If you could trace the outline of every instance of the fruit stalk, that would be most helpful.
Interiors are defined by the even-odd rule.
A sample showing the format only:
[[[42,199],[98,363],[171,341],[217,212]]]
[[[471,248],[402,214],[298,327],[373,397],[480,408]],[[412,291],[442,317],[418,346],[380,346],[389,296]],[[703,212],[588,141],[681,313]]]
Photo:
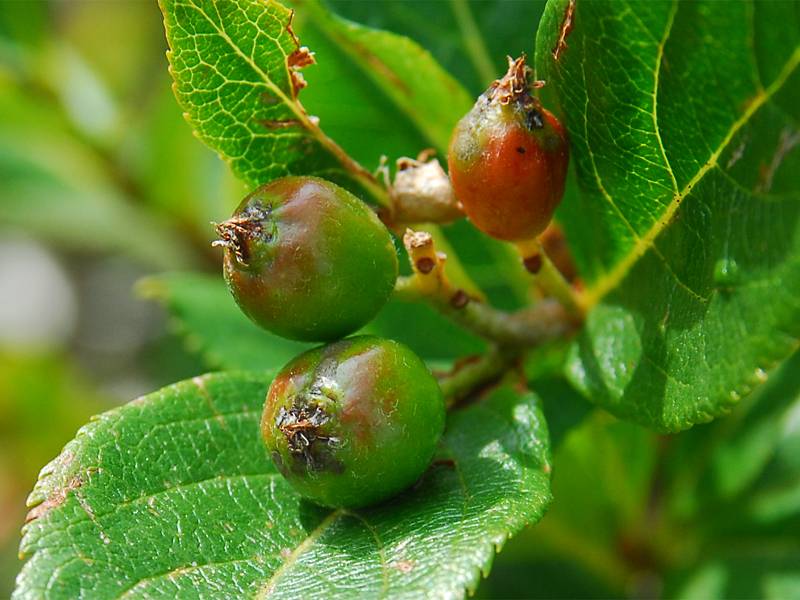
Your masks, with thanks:
[[[404,240],[414,274],[410,276],[398,278],[395,288],[395,297],[412,301],[427,300],[437,310],[461,326],[498,345],[514,347],[532,347],[570,335],[580,322],[558,302],[548,299],[539,302],[533,306],[514,312],[501,311],[469,295],[463,290],[454,287],[446,276],[444,268],[446,257],[436,250],[432,237],[426,232],[407,230]]]
[[[557,299],[572,316],[578,319],[583,319],[586,309],[580,297],[572,286],[565,278],[549,257],[538,239],[534,239],[516,244],[524,265],[529,272],[536,276],[536,281],[547,294]]]
[[[469,358],[454,366],[453,371],[439,378],[438,382],[445,400],[445,405],[448,410],[456,406],[477,389],[498,380],[520,354],[519,349],[506,348],[494,345],[486,354]]]

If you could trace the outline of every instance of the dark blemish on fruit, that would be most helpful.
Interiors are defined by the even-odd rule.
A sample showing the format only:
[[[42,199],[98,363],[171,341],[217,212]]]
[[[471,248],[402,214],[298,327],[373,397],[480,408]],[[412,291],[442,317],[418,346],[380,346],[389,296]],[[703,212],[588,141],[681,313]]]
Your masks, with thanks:
[[[520,146],[519,145],[516,149],[517,152],[521,154],[524,154],[526,151],[524,147]]]
[[[415,263],[417,269],[420,273],[427,274],[431,272],[434,268],[435,264],[434,260],[428,257],[422,257]]]
[[[533,274],[537,273],[541,270],[542,264],[542,259],[541,255],[537,253],[524,259],[523,263],[527,271]]]
[[[289,409],[281,408],[276,416],[275,425],[285,436],[292,459],[291,470],[297,474],[326,471],[336,473],[342,473],[344,469],[343,464],[332,456],[332,451],[339,445],[339,438],[324,434],[321,428],[331,420],[331,416],[318,404],[313,399],[306,396],[296,396]]]
[[[526,125],[529,130],[540,129],[544,128],[544,121],[541,112],[534,108],[529,111],[526,116]]]

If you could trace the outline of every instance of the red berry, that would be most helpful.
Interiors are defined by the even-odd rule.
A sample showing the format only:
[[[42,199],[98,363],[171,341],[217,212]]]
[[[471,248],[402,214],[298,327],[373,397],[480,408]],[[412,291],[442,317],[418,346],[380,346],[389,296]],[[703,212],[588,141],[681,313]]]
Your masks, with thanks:
[[[545,229],[563,195],[569,155],[566,134],[560,122],[531,95],[531,90],[536,84],[531,81],[531,72],[523,56],[510,64],[508,72],[479,97],[473,108],[456,126],[450,143],[448,161],[451,181],[457,197],[474,225],[493,237],[510,241],[520,241],[533,238]]]

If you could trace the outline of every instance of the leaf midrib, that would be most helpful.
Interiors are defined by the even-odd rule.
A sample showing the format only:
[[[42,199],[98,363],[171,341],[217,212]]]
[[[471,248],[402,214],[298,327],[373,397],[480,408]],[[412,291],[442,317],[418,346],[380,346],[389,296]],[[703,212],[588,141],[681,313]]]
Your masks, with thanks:
[[[596,305],[609,293],[615,289],[626,276],[633,266],[649,249],[654,248],[655,239],[669,225],[682,202],[709,171],[716,167],[718,159],[736,134],[764,104],[768,102],[774,94],[778,92],[800,63],[800,47],[796,47],[776,78],[767,88],[760,89],[740,118],[734,122],[718,147],[684,187],[684,188],[675,194],[662,215],[643,236],[637,236],[632,248],[611,270],[599,278],[583,295],[584,306],[589,309]]]
[[[343,509],[337,509],[324,518],[315,528],[291,553],[284,562],[270,577],[263,585],[255,597],[259,600],[266,598],[273,590],[277,582],[289,568],[293,566],[301,555],[317,541],[324,533],[328,529],[341,517],[348,513]]]

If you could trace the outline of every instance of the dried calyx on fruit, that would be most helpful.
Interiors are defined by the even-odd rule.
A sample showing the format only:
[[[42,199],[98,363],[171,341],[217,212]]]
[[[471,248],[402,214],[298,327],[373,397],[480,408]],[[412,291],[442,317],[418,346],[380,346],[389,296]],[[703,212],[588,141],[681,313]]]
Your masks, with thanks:
[[[261,423],[262,436],[276,467],[301,495],[319,504],[335,507],[355,507],[369,505],[394,495],[415,482],[429,465],[444,427],[445,407],[439,386],[420,358],[404,345],[378,337],[360,336],[308,351],[288,363],[275,378],[268,392]]]
[[[544,84],[532,80],[532,73],[523,56],[515,60],[509,59],[509,68],[504,77],[494,82],[479,98],[469,113],[457,124],[450,142],[448,158],[449,173],[457,197],[471,221],[480,229],[495,238],[511,241],[531,240],[545,229],[563,195],[569,155],[565,131],[558,119],[543,107],[532,91]]]
[[[389,232],[372,211],[350,192],[328,181],[313,177],[284,177],[259,188],[243,200],[230,219],[215,226],[220,239],[214,245],[224,246],[224,275],[233,296],[244,313],[262,327],[287,338],[308,341],[333,340],[353,332],[368,322],[384,304],[393,290],[398,271],[396,251]]]

